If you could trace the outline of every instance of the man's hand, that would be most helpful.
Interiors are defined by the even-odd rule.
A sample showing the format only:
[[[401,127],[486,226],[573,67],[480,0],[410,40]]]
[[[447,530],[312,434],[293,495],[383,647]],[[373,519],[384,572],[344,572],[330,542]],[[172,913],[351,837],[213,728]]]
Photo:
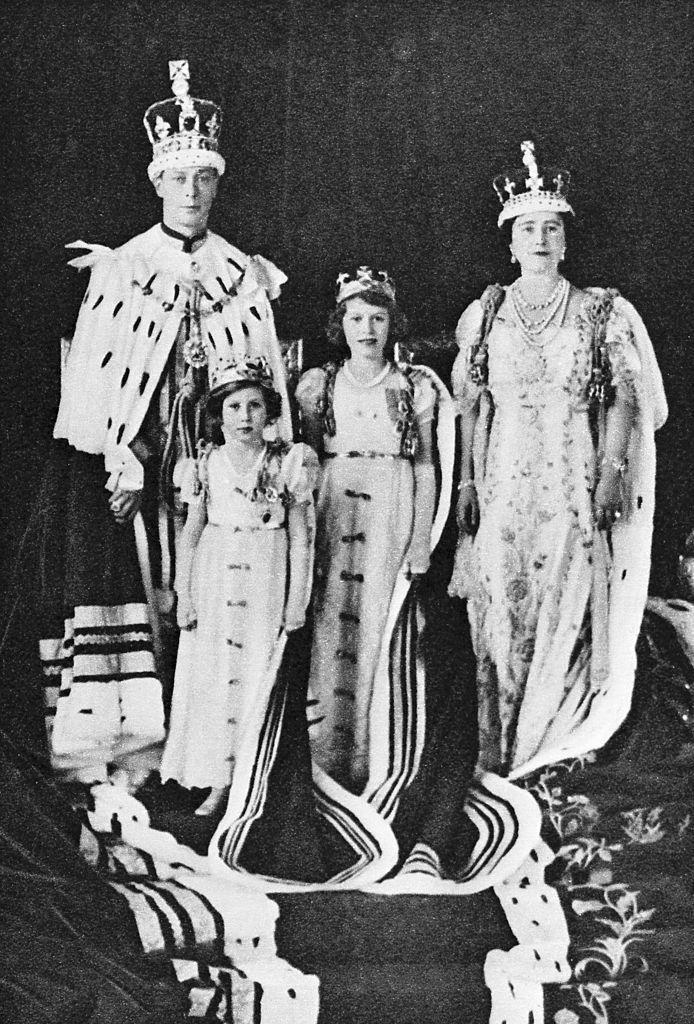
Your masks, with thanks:
[[[140,507],[142,498],[142,490],[134,491],[127,490],[117,487],[109,499],[109,506],[116,522],[122,525],[132,522]]]

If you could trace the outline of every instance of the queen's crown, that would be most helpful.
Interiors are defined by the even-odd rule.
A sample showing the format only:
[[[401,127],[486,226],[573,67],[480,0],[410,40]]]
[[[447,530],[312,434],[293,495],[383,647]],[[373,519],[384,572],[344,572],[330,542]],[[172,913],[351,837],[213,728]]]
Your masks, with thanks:
[[[542,212],[574,213],[566,197],[571,178],[569,171],[546,167],[540,172],[535,153],[535,147],[533,141],[522,141],[521,146],[523,168],[505,172],[494,178],[493,186],[502,204],[502,209],[498,219],[498,225],[523,213]]]

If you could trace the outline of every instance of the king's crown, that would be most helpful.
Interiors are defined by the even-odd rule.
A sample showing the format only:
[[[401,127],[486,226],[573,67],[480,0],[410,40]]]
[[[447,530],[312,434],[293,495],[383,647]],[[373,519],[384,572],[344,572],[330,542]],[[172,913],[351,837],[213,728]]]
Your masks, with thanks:
[[[164,169],[187,166],[212,166],[221,174],[225,173],[225,161],[218,151],[218,142],[222,121],[222,112],[220,107],[212,101],[194,98],[189,95],[190,70],[187,60],[169,61],[169,68],[173,97],[152,104],[144,114],[144,124],[153,149],[153,158],[148,168],[148,175],[153,182]]]

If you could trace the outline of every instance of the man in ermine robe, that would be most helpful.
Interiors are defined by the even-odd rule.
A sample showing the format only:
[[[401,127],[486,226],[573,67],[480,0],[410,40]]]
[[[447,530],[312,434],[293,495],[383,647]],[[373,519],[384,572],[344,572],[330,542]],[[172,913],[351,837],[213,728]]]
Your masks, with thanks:
[[[287,277],[262,256],[249,257],[208,229],[208,219],[226,163],[217,148],[222,112],[215,103],[190,97],[188,62],[172,61],[170,67],[173,96],[148,108],[144,121],[154,152],[147,172],[162,203],[162,221],[114,250],[75,242],[72,247],[90,250],[70,262],[92,272],[63,368],[60,407],[41,497],[36,551],[40,553],[37,604],[51,762],[65,777],[85,782],[101,780],[115,764],[139,776],[156,765],[164,728],[162,685],[172,671],[176,642],[174,599],[175,540],[184,516],[175,487],[185,460],[192,457],[204,427],[201,400],[207,392],[208,365],[221,361],[265,355],[285,396],[284,371],[270,303]],[[278,430],[287,437],[291,430],[286,415]]]

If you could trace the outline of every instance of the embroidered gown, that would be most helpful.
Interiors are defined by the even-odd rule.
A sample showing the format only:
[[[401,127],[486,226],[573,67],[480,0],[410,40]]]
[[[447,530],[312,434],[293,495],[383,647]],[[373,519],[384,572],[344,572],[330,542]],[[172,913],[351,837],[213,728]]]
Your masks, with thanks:
[[[309,723],[313,758],[332,777],[357,793],[362,789],[369,772],[369,716],[373,682],[384,639],[386,622],[393,588],[411,539],[414,507],[414,477],[412,461],[400,455],[401,437],[396,427],[403,375],[390,363],[368,384],[358,383],[345,364],[336,373],[333,401],[336,435],[323,437],[322,473],[317,505],[316,569],[313,605],[314,625],[309,686]],[[419,428],[433,419],[437,395],[427,376],[416,374],[414,384],[414,416]],[[325,371],[318,369],[306,373],[297,390],[297,399],[310,417],[325,388]]]
[[[227,804],[208,849],[211,867],[227,869],[275,891],[327,884],[333,889],[378,887],[381,893],[446,891],[459,896],[473,894],[510,876],[537,841],[539,815],[528,793],[495,776],[472,781],[475,753],[468,679],[456,680],[420,641],[430,588],[440,586],[433,573],[417,588],[400,568],[410,540],[415,465],[401,458],[397,424],[406,391],[420,425],[432,416],[437,489],[430,547],[436,547],[449,514],[455,443],[453,403],[444,385],[428,367],[389,368],[372,388],[361,388],[339,373],[334,394],[335,436],[325,438],[327,454],[350,454],[363,446],[357,458],[325,458],[320,487],[316,625],[308,731],[305,690],[309,668],[301,634],[281,635],[274,646],[270,668],[255,684],[249,726],[239,740]],[[332,698],[341,683],[360,695],[354,706],[362,721],[369,750],[339,747],[329,775],[320,764],[321,750],[309,742],[324,716],[330,725],[353,721]],[[333,370],[308,370],[298,388],[304,425],[316,443],[331,403],[324,402]],[[227,614],[223,567],[209,569],[223,613]],[[363,634],[370,661],[333,657],[338,649],[355,654]],[[358,752],[369,765],[366,783],[351,768]],[[235,636],[231,630],[216,633],[221,658],[229,655],[223,638]],[[221,675],[221,723],[227,719],[223,688],[234,675]],[[246,536],[238,559],[252,563]],[[172,816],[163,815],[158,827],[174,831]],[[330,730],[318,734],[330,755]],[[190,662],[192,634],[182,634]],[[335,778],[338,774],[360,792],[351,791]],[[204,733],[204,756],[208,756],[209,732]],[[154,832],[151,854],[160,846]],[[183,842],[189,831],[179,822]],[[368,459],[366,450],[385,456]]]
[[[211,449],[200,461],[201,494],[193,494],[192,474],[182,488],[183,498],[191,504],[205,502],[207,521],[195,553],[191,591],[199,622],[194,630],[181,632],[175,678],[170,728],[161,766],[162,779],[173,778],[186,787],[223,787],[230,783],[239,745],[254,704],[254,695],[268,667],[281,629],[285,601],[288,564],[286,505],[312,502],[317,466],[316,456],[308,446],[299,443],[288,449],[267,445],[255,466],[246,474],[237,473],[224,446]],[[252,500],[264,462],[271,484]]]
[[[634,646],[646,595],[653,499],[653,429],[666,415],[660,379],[645,330],[634,308],[617,296],[607,322],[605,346],[613,388],[632,405],[634,416],[625,489],[627,499],[624,518],[607,537],[594,527],[592,495],[596,484],[597,457],[589,407],[593,335],[589,313],[595,294],[584,293],[581,312],[567,319],[546,343],[531,344],[521,335],[508,300],[501,306],[488,335],[488,389],[494,408],[486,453],[477,445],[475,473],[480,504],[480,520],[467,575],[459,558],[451,592],[468,597],[468,610],[477,660],[481,766],[504,773],[519,771],[534,758],[547,764],[550,754],[570,751],[580,725],[586,726],[576,748],[588,750],[603,743],[627,711],[635,661]],[[454,369],[454,391],[461,404],[478,389],[469,375],[470,352],[479,336],[480,302],[475,302],[464,312],[457,330],[461,351]]]

